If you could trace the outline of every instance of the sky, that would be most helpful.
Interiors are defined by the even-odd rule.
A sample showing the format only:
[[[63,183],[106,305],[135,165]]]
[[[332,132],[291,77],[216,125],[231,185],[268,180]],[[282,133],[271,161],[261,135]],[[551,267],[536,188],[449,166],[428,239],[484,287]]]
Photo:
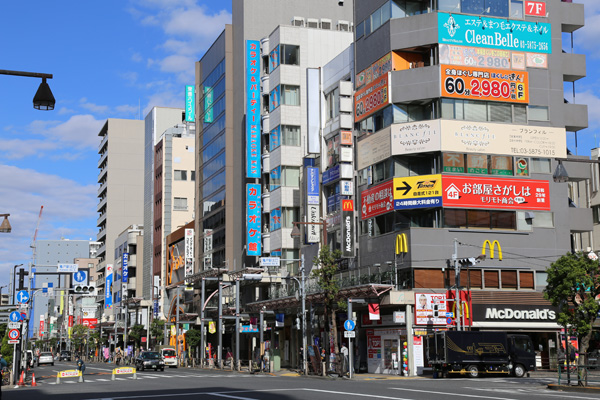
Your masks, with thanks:
[[[56,99],[55,111],[33,110],[32,99],[40,83],[39,79],[0,75],[0,214],[9,213],[13,233],[0,233],[0,286],[8,284],[14,265],[21,264],[28,266],[32,261],[31,243],[36,229],[40,207],[44,207],[37,238],[50,240],[67,239],[96,240],[96,220],[99,131],[107,118],[143,119],[152,107],[184,107],[184,86],[194,83],[194,65],[231,20],[231,0],[108,0],[99,2],[76,0],[44,1],[4,1],[0,18],[0,69],[48,73],[55,75],[48,82]],[[600,139],[600,48],[600,0],[574,0],[585,4],[586,26],[574,33],[575,53],[586,54],[588,76],[576,82],[576,103],[589,105],[589,128],[577,133],[577,148],[574,133],[568,133],[568,147],[574,154],[589,155]],[[573,101],[571,84],[565,84],[565,99]]]

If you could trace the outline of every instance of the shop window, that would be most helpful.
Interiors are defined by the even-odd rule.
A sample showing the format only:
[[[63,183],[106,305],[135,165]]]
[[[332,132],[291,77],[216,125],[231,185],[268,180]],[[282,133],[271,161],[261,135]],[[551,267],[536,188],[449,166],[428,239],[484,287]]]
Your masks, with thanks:
[[[513,175],[512,157],[508,156],[491,156],[492,171],[492,175]]]
[[[519,288],[522,289],[534,289],[534,273],[531,271],[519,271]]]
[[[499,276],[498,271],[484,271],[484,284],[486,289],[499,289],[500,287]]]
[[[465,173],[465,167],[464,154],[458,153],[443,153],[443,172],[458,173]]]
[[[502,289],[517,289],[517,271],[507,271],[503,270],[502,272],[501,270],[501,279]]]

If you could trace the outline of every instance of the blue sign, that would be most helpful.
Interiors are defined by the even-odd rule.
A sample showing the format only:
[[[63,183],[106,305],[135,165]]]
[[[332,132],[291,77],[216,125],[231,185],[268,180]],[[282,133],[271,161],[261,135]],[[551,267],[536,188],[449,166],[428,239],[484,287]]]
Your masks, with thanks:
[[[159,311],[159,304],[158,300],[155,300],[153,306],[153,310],[155,318],[156,317],[158,317]]]
[[[552,53],[550,23],[529,22],[520,20],[510,20],[499,18],[491,18],[472,15],[452,14],[438,12],[438,26],[439,44],[446,44],[488,48],[541,53]]]
[[[271,221],[270,222],[270,230],[273,231],[280,229],[281,229],[281,219],[282,215],[281,212],[281,208],[277,208],[273,210],[272,210],[270,214]]]
[[[306,167],[307,179],[307,204],[312,205],[319,205],[320,196],[319,189],[319,168]]]
[[[255,40],[247,40],[246,43],[246,138],[246,159],[247,163],[246,170],[246,178],[261,178],[261,130],[260,109],[261,105],[260,82],[260,42]]]
[[[246,227],[246,241],[247,245],[246,254],[249,256],[261,256],[262,252],[261,217],[262,213],[261,192],[261,184],[247,184],[246,193],[246,216],[247,220]]]
[[[21,321],[21,315],[19,312],[15,311],[14,311],[10,313],[9,318],[11,322],[17,322]]]
[[[355,322],[352,320],[346,320],[344,323],[344,327],[346,331],[353,331],[355,328]]]
[[[111,309],[113,304],[112,292],[113,272],[113,266],[111,265],[107,265],[106,268],[106,272],[107,272],[105,280],[105,303],[104,305],[105,309]]]
[[[30,297],[27,291],[23,290],[22,290],[18,292],[16,298],[19,303],[24,304],[22,303],[26,303],[29,301]]]
[[[438,197],[434,197],[405,199],[398,199],[394,200],[394,210],[413,209],[417,208],[442,207],[442,196]]]
[[[128,281],[128,263],[129,253],[123,253],[122,258],[122,281],[123,283],[127,283]]]
[[[254,325],[243,325],[242,324],[240,333],[258,333],[258,327]]]
[[[87,272],[81,270],[73,274],[73,280],[77,283],[83,283],[87,281]]]
[[[340,166],[339,164],[323,172],[322,179],[322,184],[325,185],[338,180],[340,179]]]
[[[195,122],[195,85],[186,85],[185,90],[185,120],[188,122]]]
[[[451,318],[447,318],[446,321],[447,325],[452,325],[453,323],[453,319]]]
[[[448,318],[452,318],[454,315],[454,313],[452,312],[446,312],[446,317]]]

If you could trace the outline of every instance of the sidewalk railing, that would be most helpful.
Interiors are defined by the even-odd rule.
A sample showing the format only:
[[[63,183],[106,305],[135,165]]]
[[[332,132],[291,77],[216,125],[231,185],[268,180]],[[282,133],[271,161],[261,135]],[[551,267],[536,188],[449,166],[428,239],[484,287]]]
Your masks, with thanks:
[[[590,387],[600,387],[600,367],[597,365],[580,365],[573,363],[568,365],[565,363],[560,363],[558,370],[558,385],[574,385]]]

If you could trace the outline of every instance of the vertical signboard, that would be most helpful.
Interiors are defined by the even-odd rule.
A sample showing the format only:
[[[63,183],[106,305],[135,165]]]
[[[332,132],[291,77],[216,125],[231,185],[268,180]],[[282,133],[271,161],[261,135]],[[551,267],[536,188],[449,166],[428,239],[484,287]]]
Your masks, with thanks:
[[[261,188],[260,184],[247,184],[246,190],[247,210],[246,208],[247,222],[246,226],[247,244],[247,248],[246,252],[248,256],[262,256],[261,229]]]
[[[122,281],[123,283],[127,283],[128,281],[128,265],[129,253],[123,253],[122,258]]]
[[[106,267],[105,291],[105,309],[111,309],[113,301],[112,296],[113,269],[113,265],[111,264],[107,264]]]
[[[213,88],[211,87],[205,87],[204,90],[204,120],[203,118],[204,123],[212,123],[213,121]]]
[[[308,153],[320,153],[320,147],[321,141],[320,134],[320,122],[321,118],[320,111],[320,68],[307,68],[307,120],[308,130],[307,134],[308,142]]]
[[[318,205],[320,200],[319,181],[319,168],[315,167],[306,167],[307,179],[306,178],[307,185],[307,204],[312,205]]]
[[[307,207],[308,213],[307,212],[308,218],[308,222],[315,223],[315,224],[311,224],[307,225],[307,234],[306,243],[318,243],[320,238],[320,225],[317,225],[316,223],[319,223],[320,215],[320,209],[319,205],[313,205],[309,204]]]
[[[184,249],[185,259],[185,266],[184,275],[186,278],[193,275],[194,246],[194,229],[185,229],[185,245]]]
[[[260,178],[261,174],[260,139],[260,60],[260,45],[259,41],[253,40],[247,40],[246,43],[246,160],[247,164],[246,173],[247,178]]]
[[[212,256],[213,242],[213,235],[212,237],[213,231],[210,229],[204,229],[204,270],[212,268],[212,262],[213,254]]]
[[[349,258],[353,258],[355,253],[354,248],[354,200],[342,200],[342,257]]]
[[[185,92],[185,120],[188,122],[195,122],[195,85],[186,85]]]

